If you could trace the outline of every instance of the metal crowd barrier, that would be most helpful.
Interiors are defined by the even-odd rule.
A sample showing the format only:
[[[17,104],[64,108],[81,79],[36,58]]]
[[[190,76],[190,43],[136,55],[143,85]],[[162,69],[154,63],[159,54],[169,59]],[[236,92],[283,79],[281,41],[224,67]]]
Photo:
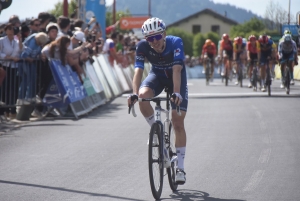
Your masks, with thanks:
[[[16,62],[9,60],[5,60],[1,59],[0,62],[5,72],[5,77],[0,86],[0,115],[3,115],[4,111],[7,114],[16,114],[16,110],[17,106],[21,106],[25,105],[36,106],[40,104],[47,90],[47,88],[52,79],[52,74],[49,65],[48,61],[44,61],[37,59],[31,62],[23,60]]]

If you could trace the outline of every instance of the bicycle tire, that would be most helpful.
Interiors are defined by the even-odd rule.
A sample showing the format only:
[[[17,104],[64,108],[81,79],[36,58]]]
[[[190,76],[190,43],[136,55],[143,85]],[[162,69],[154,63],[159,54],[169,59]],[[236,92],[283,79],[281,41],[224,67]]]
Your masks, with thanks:
[[[252,78],[253,91],[257,91],[257,68],[255,67],[253,67],[253,71],[252,75],[253,79]]]
[[[210,63],[211,62],[207,61],[205,73],[206,75],[206,85],[209,85],[209,81],[210,77],[209,79],[210,75]]]
[[[286,71],[285,74],[285,82],[286,90],[286,94],[289,94],[290,90],[290,76],[289,67],[286,67],[285,70]]]
[[[239,60],[237,69],[238,71],[238,75],[237,73],[239,83],[240,85],[240,87],[242,87],[243,73],[243,68],[241,63],[240,62]]]
[[[268,68],[267,74],[268,72],[267,77],[267,84],[268,92],[268,96],[271,96],[271,75],[270,68]]]
[[[176,184],[175,179],[176,174],[176,170],[175,166],[176,166],[175,162],[172,162],[171,165],[171,167],[167,168],[168,179],[170,187],[172,191],[176,191],[178,187],[178,184]],[[170,123],[169,130],[169,134],[168,138],[169,142],[169,146],[167,148],[169,152],[169,154],[170,160],[174,154],[175,155],[177,154],[173,151],[176,151],[175,146],[175,141],[173,142],[174,137],[175,137],[174,135],[172,123]],[[172,137],[173,135],[173,139]]]
[[[162,139],[161,135],[162,135],[161,131],[161,127],[158,123],[154,123],[151,128],[149,136],[148,155],[149,176],[150,184],[153,197],[158,200],[162,194],[163,182],[164,167],[163,162],[163,146]],[[153,138],[154,134],[157,134],[158,140],[158,145],[153,145]],[[157,165],[157,167],[153,167],[153,165]],[[152,157],[155,156],[155,158]]]
[[[229,74],[228,76],[229,73],[227,67],[225,67],[225,86],[228,86],[228,78]]]

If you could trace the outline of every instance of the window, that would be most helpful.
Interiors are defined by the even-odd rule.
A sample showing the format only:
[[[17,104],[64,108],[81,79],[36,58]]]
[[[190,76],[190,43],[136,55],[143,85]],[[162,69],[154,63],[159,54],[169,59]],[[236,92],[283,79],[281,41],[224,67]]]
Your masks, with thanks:
[[[219,34],[220,34],[220,26],[218,25],[212,25],[211,27],[211,31],[216,33]]]
[[[195,34],[202,32],[201,31],[201,25],[193,25],[192,28],[192,33]]]

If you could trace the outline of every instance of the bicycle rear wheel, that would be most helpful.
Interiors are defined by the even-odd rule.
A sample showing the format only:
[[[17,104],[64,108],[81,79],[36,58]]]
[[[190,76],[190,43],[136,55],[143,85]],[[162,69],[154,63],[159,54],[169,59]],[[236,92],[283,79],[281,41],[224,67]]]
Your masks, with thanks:
[[[210,73],[210,62],[207,62],[206,67],[206,72],[205,70],[206,78],[206,85],[209,85]]]
[[[227,67],[225,67],[225,86],[229,86],[228,85],[229,71]]]
[[[268,69],[267,74],[268,72],[267,77],[267,81],[268,91],[268,95],[271,96],[271,82],[272,82],[270,69]]]
[[[158,123],[154,123],[151,128],[150,134],[149,135],[148,156],[149,175],[151,190],[154,198],[159,200],[162,192],[163,184],[163,174],[164,170],[163,161],[163,144],[161,135],[162,135],[161,131],[161,127]],[[153,142],[153,139],[154,135],[157,135],[157,142]]]
[[[257,91],[257,68],[256,67],[252,67],[254,68],[252,75],[253,78],[252,79],[253,91]]]
[[[290,92],[290,74],[289,67],[286,67],[285,72],[285,80],[286,94],[289,94]]]
[[[176,162],[177,160],[172,162],[172,157],[176,157],[175,139],[175,133],[174,133],[172,124],[170,124],[169,129],[168,143],[167,148],[169,152],[169,156],[171,161],[171,167],[167,168],[167,172],[168,176],[169,184],[172,191],[176,191],[178,186],[175,181],[176,171]]]
[[[240,70],[239,75],[240,88],[241,87],[243,87],[243,75],[242,68],[238,69]]]

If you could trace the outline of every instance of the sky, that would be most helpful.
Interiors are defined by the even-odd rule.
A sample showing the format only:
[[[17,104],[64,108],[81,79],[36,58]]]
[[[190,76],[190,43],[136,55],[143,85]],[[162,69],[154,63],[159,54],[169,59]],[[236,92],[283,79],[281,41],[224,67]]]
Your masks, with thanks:
[[[11,15],[18,15],[22,19],[28,18],[37,17],[39,12],[48,11],[54,8],[54,6],[57,2],[61,2],[64,0],[13,0],[12,5],[8,8],[2,11],[0,15],[0,22],[7,22]],[[269,3],[269,0],[211,0],[217,3],[221,3],[225,4],[228,3],[244,9],[250,10],[254,13],[259,15],[263,17],[266,9]],[[300,0],[291,0],[291,13],[296,17],[296,13],[300,11]],[[278,2],[282,7],[283,9],[288,10],[288,4],[289,0],[273,0],[274,2]],[[114,0],[106,0],[106,5],[111,5]],[[145,2],[148,0],[140,0]],[[290,21],[295,21],[294,19]]]

